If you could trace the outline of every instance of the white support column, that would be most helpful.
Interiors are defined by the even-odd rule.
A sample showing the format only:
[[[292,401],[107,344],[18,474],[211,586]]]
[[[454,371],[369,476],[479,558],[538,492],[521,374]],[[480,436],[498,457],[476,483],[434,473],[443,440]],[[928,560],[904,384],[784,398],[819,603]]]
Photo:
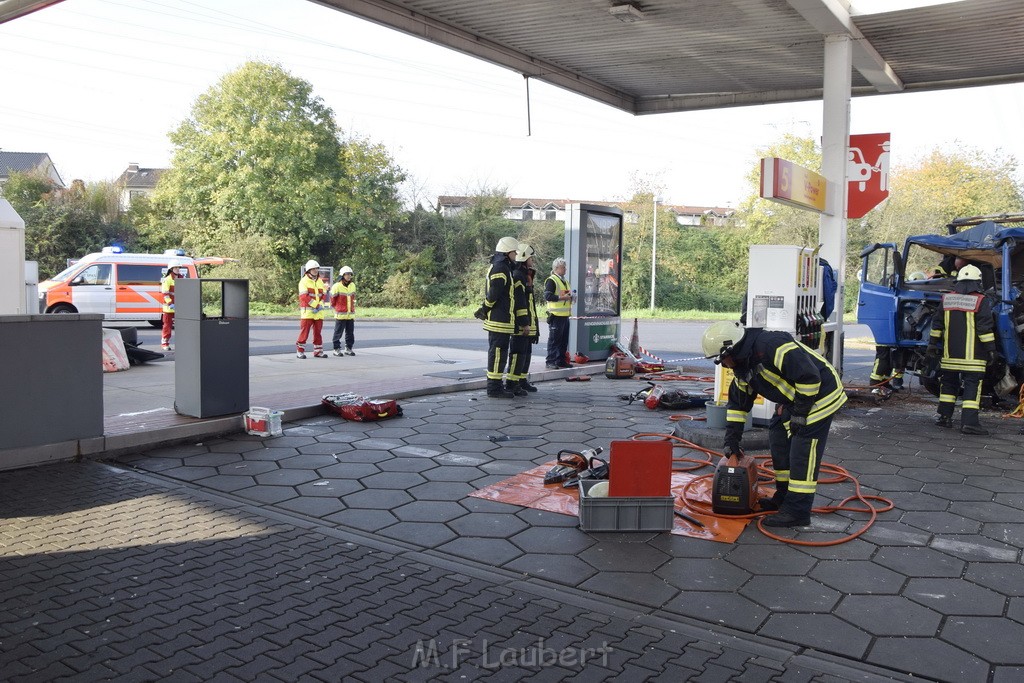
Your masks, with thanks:
[[[846,199],[847,191],[846,168],[849,133],[852,56],[852,41],[848,35],[829,35],[825,37],[824,52],[822,174],[828,182],[828,205],[819,222],[819,240],[823,246],[820,253],[835,268],[838,284],[835,310],[824,330],[834,332],[832,357],[841,373],[841,355],[843,340],[843,306],[845,287],[845,262],[847,246],[846,214]]]

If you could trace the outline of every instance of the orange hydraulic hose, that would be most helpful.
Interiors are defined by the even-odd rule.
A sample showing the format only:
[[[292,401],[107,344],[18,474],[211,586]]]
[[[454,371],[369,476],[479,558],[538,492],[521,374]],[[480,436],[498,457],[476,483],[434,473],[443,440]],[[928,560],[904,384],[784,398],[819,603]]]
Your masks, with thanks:
[[[863,494],[858,480],[843,467],[823,462],[820,470],[832,476],[822,479],[819,472],[818,484],[834,484],[849,480],[853,482],[855,493],[835,505],[814,508],[812,512],[821,514],[839,511],[866,512],[871,516],[864,526],[855,532],[846,536],[826,541],[806,541],[777,535],[765,529],[760,520],[775,512],[757,512],[744,515],[719,515],[713,512],[709,504],[691,499],[688,495],[690,488],[698,481],[713,478],[713,473],[696,477],[684,486],[681,501],[686,508],[699,514],[725,519],[756,519],[759,531],[767,537],[786,543],[800,546],[823,547],[841,544],[859,537],[873,525],[879,513],[894,509],[894,503],[885,497]],[[676,446],[704,453],[708,458],[702,459],[683,457],[673,457],[673,463],[692,463],[682,467],[673,466],[673,471],[689,472],[714,464],[712,456],[724,457],[721,453],[698,445],[672,434],[650,433],[640,433],[633,436],[632,440],[670,440]],[[770,455],[753,456],[757,462],[758,483],[775,480],[774,472],[770,465],[761,463],[770,460]],[[855,500],[864,507],[850,507]],[[876,507],[870,501],[878,501],[882,506]]]

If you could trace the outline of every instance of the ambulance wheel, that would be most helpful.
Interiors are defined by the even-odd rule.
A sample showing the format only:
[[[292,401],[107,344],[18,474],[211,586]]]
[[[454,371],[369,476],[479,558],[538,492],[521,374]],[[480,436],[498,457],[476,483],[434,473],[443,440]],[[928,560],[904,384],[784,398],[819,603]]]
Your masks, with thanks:
[[[154,328],[161,328],[162,326],[162,320],[157,319],[159,320],[151,320],[147,321],[150,326]]]
[[[50,312],[54,314],[72,314],[77,313],[76,309],[72,306],[68,304],[57,304]]]

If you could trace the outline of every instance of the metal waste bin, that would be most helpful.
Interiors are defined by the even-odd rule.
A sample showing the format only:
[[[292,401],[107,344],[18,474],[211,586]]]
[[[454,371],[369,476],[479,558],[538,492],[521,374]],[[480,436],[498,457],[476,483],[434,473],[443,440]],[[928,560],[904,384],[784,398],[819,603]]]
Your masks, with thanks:
[[[175,282],[175,411],[183,416],[208,417],[241,413],[249,408],[249,370],[248,279],[194,279],[182,278]]]

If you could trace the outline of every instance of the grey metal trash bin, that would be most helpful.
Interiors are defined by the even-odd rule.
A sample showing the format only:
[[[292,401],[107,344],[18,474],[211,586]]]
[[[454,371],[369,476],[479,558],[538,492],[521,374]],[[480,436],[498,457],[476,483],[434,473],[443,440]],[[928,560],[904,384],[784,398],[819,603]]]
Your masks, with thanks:
[[[209,417],[245,412],[248,408],[249,397],[248,320],[248,279],[178,279],[175,285],[175,409],[179,414],[196,417]],[[204,297],[207,311],[204,315]]]

